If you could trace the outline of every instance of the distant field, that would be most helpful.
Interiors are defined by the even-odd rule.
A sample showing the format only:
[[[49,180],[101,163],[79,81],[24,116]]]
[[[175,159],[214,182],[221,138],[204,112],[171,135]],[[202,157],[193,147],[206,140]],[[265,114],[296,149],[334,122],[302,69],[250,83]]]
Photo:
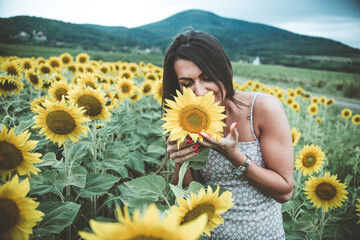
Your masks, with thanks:
[[[303,87],[306,91],[332,95],[335,97],[342,97],[347,98],[360,99],[360,74],[356,74],[339,72],[321,70],[317,70],[271,65],[264,65],[254,66],[256,65],[233,62],[233,67],[234,75],[241,78],[257,80],[267,84],[277,85],[285,87],[290,87],[294,88],[299,86]],[[63,53],[67,52],[74,56],[82,52],[89,54],[91,59],[95,60],[112,61],[119,61],[138,62],[142,61],[146,62],[150,62],[158,66],[163,66],[163,56],[159,54],[122,53],[116,52],[97,51],[81,49],[61,48],[36,46],[5,44],[0,44],[0,56],[36,57],[40,57],[48,58],[52,56],[58,56]]]
[[[280,85],[290,87],[296,87],[300,86],[310,92],[326,93],[338,97],[353,98],[360,99],[360,74],[356,74],[339,72],[321,70],[317,70],[270,65],[256,65],[233,62],[233,72],[235,76],[257,80],[269,84]]]

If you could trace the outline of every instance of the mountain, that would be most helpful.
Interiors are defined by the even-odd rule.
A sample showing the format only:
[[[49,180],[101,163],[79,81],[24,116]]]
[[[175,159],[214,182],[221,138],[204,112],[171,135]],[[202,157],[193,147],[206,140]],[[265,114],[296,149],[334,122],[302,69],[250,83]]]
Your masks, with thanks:
[[[199,10],[189,10],[178,13],[163,20],[134,28],[118,27],[111,27],[88,24],[73,24],[54,20],[25,16],[20,16],[8,18],[0,18],[0,42],[7,43],[15,43],[74,47],[88,49],[111,51],[130,51],[135,48],[159,48],[163,54],[173,38],[180,32],[190,26],[195,30],[204,31],[213,35],[221,41],[227,53],[232,60],[238,60],[242,59],[249,60],[259,55],[263,63],[294,65],[303,65],[307,67],[316,67],[313,56],[325,56],[335,58],[360,58],[360,50],[348,46],[339,42],[324,38],[301,35],[268,25],[221,17],[210,12]],[[359,62],[351,62],[342,70],[351,71],[353,65]],[[320,64],[319,68],[329,68],[331,64]]]

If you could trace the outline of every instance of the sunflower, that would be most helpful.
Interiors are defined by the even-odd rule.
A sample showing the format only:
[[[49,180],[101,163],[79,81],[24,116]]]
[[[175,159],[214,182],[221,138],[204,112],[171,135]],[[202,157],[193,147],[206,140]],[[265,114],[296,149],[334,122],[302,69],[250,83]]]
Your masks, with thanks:
[[[108,63],[107,65],[106,63],[102,65],[101,65],[99,69],[100,69],[100,73],[101,72],[104,74],[106,74],[110,72],[110,68]]]
[[[320,103],[322,104],[326,104],[326,97],[325,96],[321,96],[319,100]]]
[[[318,112],[318,106],[315,104],[310,104],[308,107],[308,113],[312,115],[316,115]]]
[[[78,70],[78,64],[76,63],[72,63],[67,66],[68,71],[73,72],[71,73],[76,73]]]
[[[84,53],[81,53],[77,55],[76,58],[76,62],[81,64],[85,64],[89,62],[90,56],[88,54]]]
[[[311,101],[312,104],[316,104],[319,103],[319,98],[315,96],[315,97],[312,98]]]
[[[120,79],[117,84],[116,88],[119,92],[124,98],[129,97],[131,97],[133,95],[135,88],[136,85],[135,84],[132,80],[122,79]]]
[[[85,88],[88,87],[89,87],[93,89],[96,89],[100,86],[97,86],[97,76],[93,73],[86,72],[77,75],[74,80],[79,86],[83,86],[84,84]]]
[[[143,96],[146,96],[150,94],[151,92],[152,94],[152,90],[154,81],[150,80],[146,80],[142,83],[141,88],[141,92]]]
[[[186,224],[179,226],[175,217],[171,216],[167,216],[161,220],[159,211],[154,203],[148,206],[143,215],[142,216],[139,209],[135,209],[132,220],[127,207],[124,207],[124,213],[117,207],[117,213],[119,222],[115,223],[103,222],[98,222],[94,220],[90,220],[90,226],[94,233],[91,233],[80,231],[78,235],[87,240],[114,239],[118,239],[121,235],[121,239],[168,240],[194,240],[199,238],[206,224],[207,218],[205,214]]]
[[[352,115],[352,111],[349,109],[346,108],[342,110],[341,113],[342,117],[345,119],[349,119]]]
[[[67,66],[73,63],[73,57],[68,53],[64,53],[59,56],[61,57],[59,57],[63,65]]]
[[[43,78],[42,89],[44,90],[48,90],[54,82],[54,79],[52,78],[45,78],[44,80]]]
[[[360,199],[359,197],[357,200],[359,204],[356,204],[356,211],[359,212],[359,213],[355,214],[360,217]],[[360,224],[360,220],[359,221],[358,219],[357,224]]]
[[[51,99],[47,96],[43,96],[32,100],[32,102],[30,104],[30,108],[33,113],[38,113],[37,108],[40,107],[44,109],[45,109],[44,105],[45,101],[46,100],[50,101]]]
[[[5,180],[7,175],[10,177],[13,172],[17,172],[18,174],[22,176],[27,174],[30,178],[30,173],[38,175],[37,171],[41,171],[31,164],[43,162],[38,158],[42,157],[40,153],[30,153],[36,146],[37,141],[29,140],[30,134],[27,130],[22,133],[16,136],[13,128],[8,131],[7,126],[3,126],[0,135],[0,174],[2,175],[2,179]]]
[[[92,73],[94,73],[98,71],[94,68],[96,67],[91,64],[86,64],[85,67],[85,72]]]
[[[316,117],[316,123],[320,123],[318,124],[322,123],[322,119],[320,117]]]
[[[308,93],[303,92],[301,95],[305,100],[308,100],[310,98],[310,94]]]
[[[58,70],[62,69],[62,62],[60,58],[58,57],[50,57],[48,61],[48,62],[50,65],[54,70]]]
[[[0,219],[1,223],[0,228],[0,239],[29,239],[29,235],[33,233],[32,229],[37,223],[41,221],[44,214],[40,211],[35,209],[38,207],[39,203],[34,201],[33,198],[25,198],[30,189],[29,179],[27,177],[24,181],[20,182],[17,175],[7,182],[0,187]]]
[[[0,74],[0,96],[9,94],[10,96],[13,92],[15,95],[18,94],[23,89],[24,85],[20,80],[18,80],[12,76],[1,76]]]
[[[335,100],[336,99],[332,98],[328,100],[327,101],[325,105],[326,107],[327,105],[327,107],[332,105],[333,103],[334,105]]]
[[[40,89],[42,87],[42,83],[43,83],[41,79],[39,77],[38,73],[36,72],[32,69],[31,69],[27,71],[26,72],[25,77],[28,81],[28,82],[32,84],[32,86],[36,89]]]
[[[166,122],[161,127],[165,129],[165,133],[170,133],[170,140],[172,141],[177,140],[178,147],[188,134],[196,142],[199,137],[202,141],[202,137],[197,134],[203,131],[218,140],[220,140],[223,136],[221,132],[223,131],[223,126],[227,126],[221,120],[227,117],[227,116],[221,113],[225,110],[223,106],[219,106],[219,102],[214,103],[215,97],[212,91],[207,93],[203,96],[196,96],[191,89],[183,88],[183,95],[177,90],[177,97],[174,97],[175,101],[166,99],[166,106],[170,108],[163,109],[166,111],[165,116],[162,120]]]
[[[317,209],[321,207],[327,212],[329,208],[332,209],[337,207],[341,207],[343,206],[342,202],[347,199],[346,194],[349,193],[345,190],[346,186],[345,184],[339,182],[336,175],[330,176],[330,172],[325,172],[324,176],[317,178],[313,176],[310,176],[309,180],[305,182],[305,193],[310,200]]]
[[[300,138],[301,134],[300,130],[299,132],[297,128],[293,127],[291,130],[291,133],[293,146],[297,146],[296,145],[298,142]]]
[[[38,57],[36,60],[36,65],[38,65],[46,63],[46,60],[42,57]]]
[[[219,197],[219,190],[220,188],[218,184],[216,191],[214,193],[209,185],[206,193],[203,188],[198,191],[197,195],[191,192],[191,196],[189,199],[181,198],[177,198],[177,202],[178,206],[174,205],[169,211],[170,216],[175,215],[180,225],[185,224],[192,221],[197,218],[206,212],[208,219],[207,225],[205,227],[204,232],[210,237],[210,231],[219,225],[224,223],[223,218],[219,215],[227,211],[234,205],[232,197],[232,193],[228,191],[223,192]]]
[[[359,125],[360,123],[360,114],[355,114],[352,118],[352,123],[355,125]]]
[[[162,81],[156,81],[153,88],[153,92],[152,93],[155,100],[157,100],[157,101],[161,106],[162,102],[163,88],[163,86]]]
[[[296,100],[292,97],[288,97],[285,101],[285,103],[286,105],[291,107],[292,103],[296,102],[294,101]]]
[[[301,96],[302,92],[303,94],[304,89],[300,87],[297,87],[295,90],[296,95]]]
[[[26,70],[30,70],[34,68],[34,63],[32,59],[28,58],[24,58],[21,62],[22,69]]]
[[[283,91],[278,91],[275,96],[281,101],[279,102],[283,102],[285,98],[285,95]]]
[[[49,64],[45,62],[46,63],[43,63],[39,65],[38,64],[38,69],[41,74],[46,75],[44,74],[48,74],[50,75],[53,71],[53,69],[50,64]]]
[[[61,101],[64,96],[65,100],[67,95],[70,88],[66,81],[60,81],[58,82],[54,82],[56,83],[52,84],[48,91],[49,94],[54,100]]]
[[[74,142],[77,142],[80,134],[86,135],[90,128],[82,124],[89,121],[89,119],[83,116],[85,110],[77,107],[72,104],[67,106],[64,99],[59,102],[55,102],[47,101],[43,104],[45,108],[40,107],[36,108],[38,115],[34,117],[35,119],[35,124],[32,128],[41,128],[40,133],[44,134],[46,138],[55,143],[58,143],[59,148],[65,140],[67,142],[69,138]]]
[[[105,104],[109,111],[110,109],[110,111],[115,107],[116,103],[116,99],[114,97],[115,93],[114,95],[114,92],[110,92],[112,91],[108,92],[107,92],[105,96],[106,100],[106,103]]]
[[[156,81],[159,80],[158,76],[154,73],[150,72],[149,73],[145,73],[147,74],[144,76],[145,81],[146,80]]]
[[[128,69],[128,70],[132,72],[133,74],[137,74],[139,70],[139,66],[136,64],[138,63],[132,62],[130,64],[129,62]]]
[[[299,111],[300,113],[300,104],[297,102],[293,102],[291,105],[292,110],[298,113]]]
[[[133,73],[129,70],[122,70],[119,75],[120,78],[123,79],[133,80],[134,78],[134,77]]]
[[[2,70],[6,72],[7,75],[16,77],[21,78],[22,76],[21,72],[21,68],[20,64],[17,60],[13,61],[9,61],[8,59],[2,66]]]
[[[296,169],[301,171],[300,172],[305,176],[310,175],[316,172],[320,171],[321,168],[324,162],[325,155],[321,148],[322,147],[320,147],[316,145],[312,144],[310,145],[306,145],[299,151],[297,155],[297,159],[295,161],[295,165]]]
[[[88,116],[92,119],[97,119],[107,121],[109,121],[109,118],[111,115],[106,106],[106,102],[105,93],[100,90],[102,89],[93,89],[88,87],[84,89],[80,88],[73,89],[69,91],[68,96],[69,99],[74,102],[80,107],[83,107],[85,111],[84,115]]]

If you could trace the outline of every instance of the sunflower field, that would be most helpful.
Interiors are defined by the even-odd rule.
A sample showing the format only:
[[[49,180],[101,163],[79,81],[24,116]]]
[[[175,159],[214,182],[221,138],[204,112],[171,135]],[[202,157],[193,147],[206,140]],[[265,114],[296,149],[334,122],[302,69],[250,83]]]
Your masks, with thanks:
[[[233,206],[231,192],[217,186],[205,186],[193,181],[187,188],[169,183],[173,175],[174,164],[166,155],[161,103],[162,93],[162,68],[151,63],[118,61],[112,62],[93,60],[85,52],[74,56],[67,53],[47,58],[0,57],[0,212],[0,239],[116,239],[120,236],[124,239],[199,239],[211,234],[211,230],[224,222],[220,215]],[[282,102],[291,126],[294,150],[294,193],[292,199],[282,205],[286,239],[349,239],[360,234],[360,148],[359,135],[360,113],[353,110],[339,107],[333,98],[313,96],[299,87],[284,89],[269,86],[249,79],[245,84],[234,83],[236,90],[262,92],[274,95]],[[192,161],[194,166],[207,157],[208,151],[201,151]]]

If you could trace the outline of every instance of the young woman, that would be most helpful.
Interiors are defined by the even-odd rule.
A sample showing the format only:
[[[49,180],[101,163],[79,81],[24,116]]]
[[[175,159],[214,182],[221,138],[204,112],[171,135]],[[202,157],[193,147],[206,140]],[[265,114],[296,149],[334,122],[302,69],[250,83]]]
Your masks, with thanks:
[[[218,141],[204,133],[200,133],[204,138],[204,142],[197,142],[200,146],[197,150],[193,148],[191,139],[187,139],[177,148],[176,142],[167,141],[167,151],[175,163],[175,172],[172,183],[178,183],[178,174],[181,164],[197,154],[203,146],[211,147],[206,166],[198,172],[188,171],[184,179],[184,184],[188,184],[194,180],[199,181],[199,174],[204,184],[218,184],[232,192],[235,205],[230,210],[223,214],[224,224],[220,225],[211,232],[211,238],[216,239],[285,239],[282,219],[281,204],[291,199],[293,188],[293,149],[289,124],[281,103],[276,97],[264,93],[238,92],[234,90],[232,78],[232,66],[220,42],[215,38],[207,33],[190,30],[179,35],[173,40],[166,53],[164,61],[163,88],[163,98],[171,99],[176,93],[176,89],[181,91],[184,87],[189,88],[199,97],[210,91],[214,92],[216,101],[225,107],[225,112],[227,116],[223,133],[225,137]]]

